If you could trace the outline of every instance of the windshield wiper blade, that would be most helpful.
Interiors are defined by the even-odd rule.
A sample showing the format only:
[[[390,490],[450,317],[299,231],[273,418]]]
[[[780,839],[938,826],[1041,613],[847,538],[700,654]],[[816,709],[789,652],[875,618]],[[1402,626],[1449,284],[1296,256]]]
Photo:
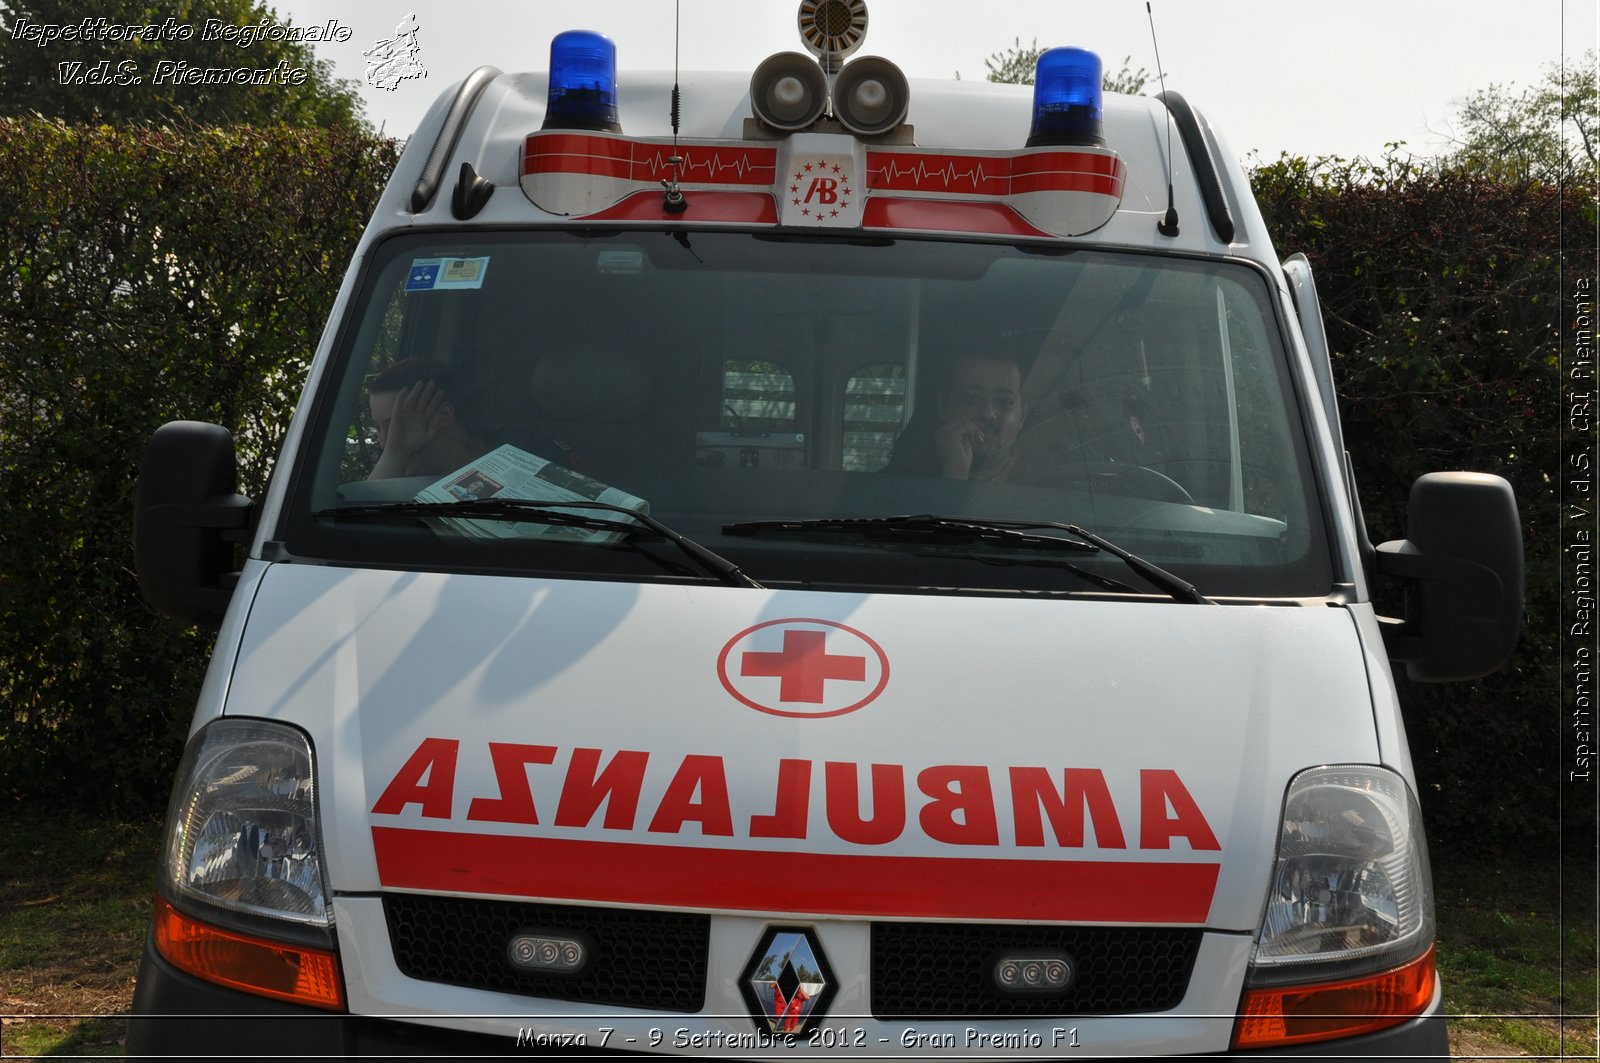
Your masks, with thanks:
[[[857,537],[870,544],[918,547],[927,546],[983,546],[1052,552],[1097,553],[1098,547],[1075,539],[1030,534],[1022,529],[1037,527],[1035,522],[958,518],[930,515],[907,515],[876,518],[835,518],[756,521],[725,525],[723,534],[807,538],[838,535]],[[974,553],[961,553],[950,555],[990,565],[1030,565],[1063,569],[1106,591],[1136,593],[1133,587],[1058,558],[1025,558],[1013,555],[986,555]]]
[[[805,520],[752,521],[723,526],[724,535],[770,535],[855,534],[869,541],[888,541],[938,543],[979,543],[1021,548],[1089,552],[1103,551],[1118,558],[1148,582],[1178,602],[1212,604],[1195,587],[1174,574],[1080,527],[1056,522],[952,517],[925,514],[870,518],[828,518]],[[1131,590],[1127,586],[1070,566],[1063,566],[1110,589]],[[1053,529],[1068,532],[1076,538],[1028,534],[1029,529]]]
[[[1033,535],[1024,530],[1042,527],[1066,527],[1033,522],[953,517],[924,514],[868,518],[834,518],[752,521],[725,525],[722,530],[727,535],[752,536],[794,534],[803,537],[812,533],[856,535],[875,541],[904,541],[949,544],[991,543],[1011,546],[1093,553],[1099,548],[1089,543],[1052,536]]]
[[[906,515],[875,518],[823,518],[819,519],[752,521],[723,526],[724,534],[748,536],[767,535],[803,538],[837,534],[859,536],[868,543],[920,546],[979,545],[1058,552],[1095,553],[1100,548],[1085,542],[1053,536],[1033,535],[1024,530],[1044,526],[1035,522],[949,517],[933,515]],[[1106,591],[1136,593],[1134,588],[1115,579],[1100,575],[1058,558],[1036,558],[966,553],[952,555],[990,565],[1031,565],[1064,569]]]
[[[673,543],[705,572],[727,585],[759,588],[763,586],[744,573],[737,564],[671,528],[655,518],[618,505],[595,501],[548,501],[491,498],[462,500],[451,503],[400,502],[336,507],[315,513],[315,517],[339,520],[418,516],[520,521],[614,532],[634,537],[646,530]],[[597,516],[568,512],[573,509],[589,509],[619,513],[634,523]]]
[[[1130,568],[1159,589],[1178,601],[1196,604],[1214,604],[1191,584],[1165,569],[1143,559],[1076,525],[1064,525],[1065,530],[1080,537],[1089,543],[1123,560]]]

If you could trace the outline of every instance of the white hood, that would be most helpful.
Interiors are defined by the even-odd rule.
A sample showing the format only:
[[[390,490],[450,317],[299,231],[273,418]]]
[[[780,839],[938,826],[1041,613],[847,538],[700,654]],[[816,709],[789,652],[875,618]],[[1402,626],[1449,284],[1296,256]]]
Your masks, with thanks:
[[[1314,763],[1378,761],[1372,706],[1353,621],[1344,610],[767,591],[272,565],[260,583],[228,694],[227,714],[279,719],[305,728],[316,752],[327,863],[336,893],[401,889],[781,915],[1194,924],[1249,932],[1259,923],[1288,779]]]

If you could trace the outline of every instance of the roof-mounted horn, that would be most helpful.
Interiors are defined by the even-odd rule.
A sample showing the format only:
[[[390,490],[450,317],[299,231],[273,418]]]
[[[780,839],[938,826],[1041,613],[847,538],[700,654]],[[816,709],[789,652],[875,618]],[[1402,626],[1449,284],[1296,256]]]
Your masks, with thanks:
[[[845,58],[859,48],[866,34],[868,21],[865,0],[802,0],[798,17],[799,31],[807,49],[819,59],[824,69],[830,76],[838,73]]]

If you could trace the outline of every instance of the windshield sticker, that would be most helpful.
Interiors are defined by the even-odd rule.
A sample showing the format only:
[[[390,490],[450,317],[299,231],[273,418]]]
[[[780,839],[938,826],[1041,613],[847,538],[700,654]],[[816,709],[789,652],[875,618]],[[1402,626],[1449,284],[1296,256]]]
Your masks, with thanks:
[[[643,272],[644,256],[642,251],[632,250],[608,250],[600,252],[597,258],[597,274],[629,275],[637,274]]]
[[[412,262],[405,286],[406,291],[482,289],[489,262],[488,256],[473,258],[437,258],[417,259]]]

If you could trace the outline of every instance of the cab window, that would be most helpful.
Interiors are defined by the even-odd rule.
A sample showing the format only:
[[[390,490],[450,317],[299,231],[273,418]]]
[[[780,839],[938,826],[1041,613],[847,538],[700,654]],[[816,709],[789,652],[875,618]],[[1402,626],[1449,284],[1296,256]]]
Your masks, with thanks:
[[[911,591],[957,587],[960,593],[1094,593],[1059,566],[983,544],[888,543],[858,532],[748,532],[751,522],[853,521],[907,514],[1083,526],[1181,575],[1213,596],[1302,597],[1327,593],[1334,579],[1316,485],[1272,297],[1264,277],[1246,265],[1068,248],[922,240],[793,239],[770,233],[696,232],[689,249],[666,232],[519,232],[396,236],[377,247],[317,393],[315,421],[298,456],[285,538],[291,550],[323,559],[607,579],[680,580],[696,577],[643,536],[602,529],[550,531],[547,521],[508,519],[507,504],[579,500],[627,527],[628,517],[605,506],[643,513],[735,560],[765,584]],[[477,505],[482,516],[418,517],[409,511],[430,503]],[[964,400],[976,380],[1005,392],[1012,406]],[[1117,563],[1089,557],[1079,567],[1115,569]]]

